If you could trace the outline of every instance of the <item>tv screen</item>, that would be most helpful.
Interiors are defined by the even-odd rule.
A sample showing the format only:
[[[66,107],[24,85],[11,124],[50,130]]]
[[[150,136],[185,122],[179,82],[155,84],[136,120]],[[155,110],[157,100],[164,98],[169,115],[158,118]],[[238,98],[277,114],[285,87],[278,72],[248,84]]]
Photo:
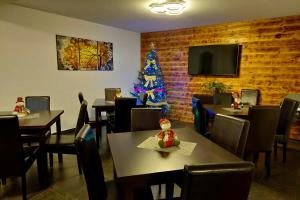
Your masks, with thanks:
[[[219,45],[199,46],[189,47],[188,62],[188,74],[193,75],[205,75],[209,76],[209,75],[232,76],[238,76],[239,54],[239,44],[231,44],[229,45]]]

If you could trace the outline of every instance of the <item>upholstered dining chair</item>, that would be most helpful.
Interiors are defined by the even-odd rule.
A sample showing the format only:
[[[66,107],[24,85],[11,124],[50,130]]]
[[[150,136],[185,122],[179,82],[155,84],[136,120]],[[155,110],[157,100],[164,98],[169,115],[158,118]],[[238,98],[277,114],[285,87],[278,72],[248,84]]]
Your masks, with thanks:
[[[241,102],[244,104],[253,105],[257,105],[259,101],[259,97],[260,93],[258,89],[242,89],[241,92]]]
[[[152,130],[160,129],[160,125],[159,122],[161,118],[162,114],[162,109],[160,108],[132,108],[131,113],[131,131],[135,131]],[[161,194],[161,185],[159,185],[159,194]]]
[[[21,139],[21,134],[19,128],[19,124],[18,117],[14,115],[2,115],[0,118],[0,175],[0,179],[4,180],[10,177],[22,177],[22,194],[23,200],[27,200],[26,173],[30,168],[38,156],[39,154],[39,146],[23,147]]]
[[[50,109],[50,96],[26,96],[25,99],[25,107],[29,109],[29,110],[33,112],[44,111],[49,111]]]
[[[278,125],[276,132],[274,146],[274,154],[276,157],[277,153],[277,143],[279,143],[283,145],[283,150],[282,148],[283,154],[283,162],[287,161],[286,160],[286,150],[289,136],[292,124],[292,122],[296,114],[298,106],[299,106],[299,102],[295,100],[287,98],[285,98],[282,103],[281,106],[280,111],[280,115]]]
[[[105,199],[115,200],[122,199],[118,197],[118,193],[116,185],[113,181],[105,183],[102,163],[100,154],[99,154],[92,130],[88,124],[85,124],[81,129],[77,135],[75,140],[75,144],[79,157],[81,165],[82,163],[83,172],[88,192],[89,200],[107,200]],[[151,191],[149,187],[144,187],[146,188],[141,188],[136,190],[134,195],[134,199],[139,200],[141,199],[146,200],[151,200],[153,199]]]
[[[114,101],[116,97],[118,97],[121,93],[121,88],[105,88],[105,101]]]
[[[180,199],[185,200],[196,200],[200,199],[211,200],[225,199],[236,200],[247,200],[250,189],[254,167],[253,163],[249,162],[241,162],[237,163],[210,164],[196,165],[185,165],[184,170],[183,186]]]
[[[160,108],[132,108],[131,111],[131,131],[135,131],[152,130],[160,129],[159,121],[161,118],[162,113],[162,109]]]
[[[77,152],[75,148],[75,144],[74,141],[77,134],[81,128],[85,123],[85,118],[87,110],[87,102],[84,100],[81,105],[77,121],[76,127],[73,132],[73,134],[65,135],[59,135],[55,134],[50,136],[47,140],[45,144],[45,147],[46,151],[53,154],[54,153],[68,154],[77,155],[77,162],[78,166],[79,174],[82,174],[81,170],[81,166],[78,157]],[[50,157],[50,166],[53,166],[53,158]]]
[[[224,148],[241,158],[245,157],[244,156],[244,152],[248,134],[249,128],[249,121],[247,120],[229,116],[225,115],[217,114],[215,117],[211,135],[210,138],[213,142]]]
[[[214,103],[214,99],[213,96],[209,95],[194,94],[192,98],[192,111],[194,115],[194,126],[196,130],[196,131],[205,136],[209,136],[208,132],[210,126],[208,125],[212,122],[215,115],[216,114],[208,110],[204,107],[204,104],[212,104]]]
[[[136,103],[137,99],[132,97],[119,97],[115,99],[115,107],[114,118],[110,118],[110,122],[112,130],[114,133],[123,132],[129,132],[131,129],[131,109],[136,107]]]
[[[50,96],[26,96],[25,99],[25,107],[28,109],[32,112],[50,111]],[[31,134],[23,134],[22,137],[23,141],[28,143],[29,147],[30,146],[32,142],[36,141],[35,136]],[[49,135],[51,134],[51,130],[49,128],[49,131],[44,135]],[[62,159],[61,154],[59,157],[60,162]]]
[[[278,122],[280,111],[279,106],[250,106],[249,111],[248,118],[250,122],[249,132],[246,144],[245,153],[245,159],[249,159],[249,155],[253,155],[253,161],[256,163],[259,153],[261,152],[265,153],[265,163],[266,177],[270,177],[271,161],[271,154]]]
[[[95,128],[97,126],[96,121],[96,119],[94,118],[90,118],[88,114],[88,112],[86,112],[85,121],[86,124],[90,124],[92,128]],[[109,131],[110,133],[110,127],[108,123],[107,116],[101,116],[100,127],[100,129],[102,125],[105,125],[108,133]],[[78,95],[78,97],[80,104],[85,100],[83,95],[82,92],[79,92]],[[96,134],[96,137],[100,137],[99,133],[97,136]],[[96,116],[94,117],[98,117],[100,116]],[[99,141],[99,140],[100,139],[96,140]],[[100,145],[98,144],[97,144],[98,146]]]
[[[229,106],[231,105],[233,101],[232,94],[230,93],[216,93],[214,96],[214,104],[219,105]]]

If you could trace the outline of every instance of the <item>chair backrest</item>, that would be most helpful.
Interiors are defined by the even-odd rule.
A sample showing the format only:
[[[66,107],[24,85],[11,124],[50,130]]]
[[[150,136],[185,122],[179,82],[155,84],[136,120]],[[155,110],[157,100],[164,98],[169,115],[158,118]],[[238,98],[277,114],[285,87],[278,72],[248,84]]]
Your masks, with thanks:
[[[105,100],[108,101],[114,101],[117,96],[121,93],[121,88],[105,88]]]
[[[249,129],[249,121],[247,120],[229,116],[218,114],[215,117],[211,135],[211,140],[222,147],[241,158],[243,158],[246,143]]]
[[[128,97],[121,97],[115,99],[115,128],[114,132],[129,132],[131,129],[131,109],[135,107],[136,107],[136,103],[137,99],[136,98]]]
[[[141,104],[142,102],[142,106],[146,107],[146,105],[148,98],[148,94],[146,93],[144,94],[143,95],[142,100]]]
[[[299,102],[295,100],[287,98],[285,98],[282,103],[281,105],[280,114],[278,125],[277,129],[276,134],[281,135],[285,135],[287,138],[289,135],[292,124],[292,122],[297,111],[298,105],[299,107]]]
[[[162,113],[162,109],[160,108],[132,108],[131,113],[131,131],[153,130],[160,129],[159,121],[161,117]]]
[[[25,99],[25,107],[29,109],[29,110],[33,112],[44,111],[49,111],[50,109],[50,96],[26,96]]]
[[[208,118],[206,110],[203,106],[203,104],[202,99],[199,99],[200,95],[196,96],[193,96],[192,99],[192,111],[194,115],[194,126],[197,131],[202,134],[205,134],[206,132],[206,128],[208,124]]]
[[[76,137],[75,142],[76,149],[82,166],[85,179],[87,187],[89,198],[91,200],[105,200],[107,196],[107,191],[104,179],[103,169],[100,155],[99,155],[97,146],[93,135],[93,131],[90,126],[86,124],[81,128]]]
[[[76,128],[75,129],[75,136],[77,135],[79,131],[85,123],[85,121],[87,110],[87,103],[84,99],[81,104],[77,120]]]
[[[249,134],[248,135],[246,147],[245,151],[248,152],[261,152],[272,151],[272,147],[274,142],[275,135],[279,117],[280,111],[280,107],[278,106],[250,106],[249,111],[248,118],[250,122]]]
[[[18,176],[22,175],[22,171],[24,166],[24,154],[21,141],[19,126],[18,117],[14,115],[1,115],[0,118],[0,178],[2,177],[3,178],[13,176]]]
[[[236,200],[247,200],[251,184],[252,177],[254,169],[253,163],[249,162],[239,162],[241,163],[214,164],[187,166],[187,164],[184,168],[184,184],[182,192],[182,200],[196,200],[200,199],[211,200],[225,199]]]
[[[243,104],[256,105],[258,104],[259,98],[260,93],[258,89],[242,89],[241,92],[241,101]]]
[[[84,100],[85,100],[83,96],[82,92],[79,92],[78,94],[78,98],[81,105]],[[86,108],[85,122],[85,123],[89,123],[89,116]]]
[[[214,104],[214,97],[211,95],[207,95],[195,94],[194,93],[193,98],[198,98],[196,99],[202,100],[200,101],[204,104]]]
[[[214,104],[219,105],[229,106],[231,105],[233,101],[232,94],[230,93],[216,93],[214,96]]]

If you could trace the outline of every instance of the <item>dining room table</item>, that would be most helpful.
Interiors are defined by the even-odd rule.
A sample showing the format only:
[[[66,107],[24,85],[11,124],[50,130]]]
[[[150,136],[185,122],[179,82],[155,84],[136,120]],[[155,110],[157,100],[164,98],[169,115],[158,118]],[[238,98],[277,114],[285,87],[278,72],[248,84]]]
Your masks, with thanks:
[[[37,157],[38,174],[40,185],[44,187],[47,187],[49,183],[48,172],[47,153],[44,149],[44,145],[46,141],[47,137],[47,133],[50,129],[53,124],[56,124],[56,134],[61,134],[61,123],[60,116],[65,112],[62,110],[49,110],[51,111],[31,112],[31,113],[21,117],[18,117],[19,121],[19,128],[21,132],[21,139],[23,139],[27,142],[33,141],[37,141],[39,143],[41,151],[40,156]],[[9,115],[14,114],[10,111],[0,111],[0,115]]]
[[[121,198],[119,199],[129,200],[133,199],[134,190],[139,187],[147,186],[157,184],[164,184],[171,185],[175,182],[182,181],[184,165],[191,165],[215,163],[244,162],[243,160],[199,134],[192,128],[188,127],[183,128],[177,128],[173,129],[181,141],[179,146],[169,151],[166,149],[159,148],[154,136],[160,131],[158,130],[136,131],[108,135],[108,141],[114,165],[114,170],[117,181],[120,185],[121,190],[120,192]],[[149,147],[148,141],[152,141],[152,143]]]

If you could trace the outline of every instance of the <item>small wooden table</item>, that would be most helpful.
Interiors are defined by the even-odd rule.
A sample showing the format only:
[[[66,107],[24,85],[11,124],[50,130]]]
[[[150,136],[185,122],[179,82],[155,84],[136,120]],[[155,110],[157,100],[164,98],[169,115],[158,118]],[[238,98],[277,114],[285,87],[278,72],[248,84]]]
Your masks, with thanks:
[[[191,128],[179,128],[174,130],[181,140],[197,143],[195,148],[191,155],[187,156],[177,152],[167,153],[162,153],[157,151],[139,148],[137,146],[149,137],[155,135],[159,130],[147,131],[142,131],[112,134],[108,135],[108,140],[114,164],[116,176],[122,187],[122,194],[121,199],[129,200],[133,199],[133,192],[135,188],[147,185],[163,183],[173,183],[176,181],[181,179],[183,170],[185,164],[199,164],[216,163],[239,162],[243,162],[242,160],[204,137]]]
[[[45,133],[47,132],[54,123],[56,123],[57,134],[61,134],[61,127],[60,116],[65,112],[62,110],[54,110],[50,111],[44,111],[36,113],[32,113],[31,116],[35,115],[39,115],[35,117],[30,117],[30,115],[26,117],[20,117],[19,120],[19,127],[21,131],[21,135],[24,134],[31,134],[37,136],[39,143],[40,143],[41,153],[37,160],[38,166],[38,171],[40,184],[44,187],[48,185],[48,172],[47,155],[46,151],[43,150],[46,139]],[[13,112],[9,112],[5,111],[7,112],[0,112],[0,115],[11,115],[12,113]]]
[[[115,102],[113,101],[105,101],[105,99],[97,98],[94,102],[92,106],[94,108],[95,108],[96,127],[96,140],[98,148],[99,146],[99,138],[101,134],[101,126],[100,126],[102,118],[101,117],[101,112],[113,112],[115,108]]]

